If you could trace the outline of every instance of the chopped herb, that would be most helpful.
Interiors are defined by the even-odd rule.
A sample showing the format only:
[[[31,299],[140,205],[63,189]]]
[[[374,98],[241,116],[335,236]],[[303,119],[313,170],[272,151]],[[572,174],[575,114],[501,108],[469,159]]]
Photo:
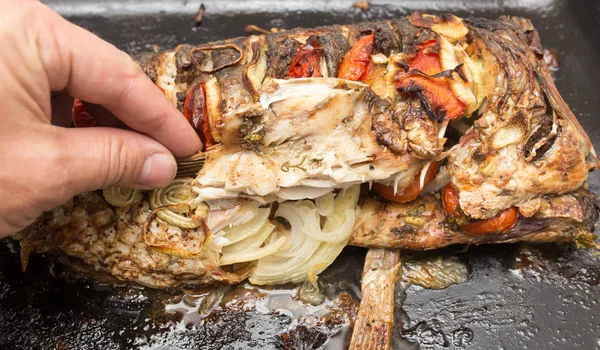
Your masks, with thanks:
[[[262,137],[260,134],[256,134],[252,133],[250,134],[249,134],[244,137],[244,141],[247,142],[254,142],[259,141],[263,138]]]
[[[417,207],[417,208],[412,209],[406,213],[409,214],[407,215],[414,217],[420,216],[425,210],[425,206],[422,204]]]
[[[281,166],[281,170],[285,172],[289,172],[290,170],[290,168],[296,168],[302,170],[306,172],[308,170],[305,168],[300,166],[305,162],[306,158],[306,154],[298,164],[291,165],[289,161],[284,162]]]
[[[451,217],[447,219],[446,224],[447,227],[454,231],[460,231],[460,226],[456,218]]]
[[[416,229],[413,226],[406,224],[400,227],[393,227],[391,231],[394,235],[401,239],[402,238],[408,235],[413,236],[417,233]]]

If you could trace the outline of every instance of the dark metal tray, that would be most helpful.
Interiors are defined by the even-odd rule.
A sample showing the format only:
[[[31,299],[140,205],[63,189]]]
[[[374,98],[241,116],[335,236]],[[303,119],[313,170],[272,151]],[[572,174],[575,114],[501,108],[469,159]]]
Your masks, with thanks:
[[[516,1],[371,1],[371,8],[366,12],[352,8],[352,1],[297,0],[293,1],[204,1],[207,10],[201,27],[195,28],[192,18],[200,4],[197,0],[125,1],[53,0],[46,2],[69,19],[85,27],[130,53],[150,51],[153,43],[163,50],[185,42],[193,44],[243,35],[244,25],[251,24],[266,27],[308,27],[337,23],[348,23],[407,15],[415,9],[434,12],[444,12],[493,18],[503,14],[527,16],[533,20],[546,47],[557,49],[560,64],[556,77],[558,88],[600,151],[600,99],[596,96],[600,89],[600,14],[597,3],[585,1],[520,0]],[[600,259],[594,252],[575,249],[568,245],[497,245],[473,247],[463,254],[447,248],[443,253],[456,254],[470,266],[469,282],[437,291],[412,286],[407,291],[403,311],[399,308],[397,315],[402,324],[396,331],[395,348],[502,349],[528,348],[533,349],[600,348],[600,289],[599,285]],[[93,284],[70,276],[61,265],[38,256],[32,257],[27,273],[21,273],[16,245],[9,241],[0,243],[0,349],[177,349],[200,348],[205,349],[278,348],[277,335],[288,326],[289,318],[256,311],[241,312],[216,320],[215,325],[178,329],[162,326],[159,300],[172,296],[163,293],[124,286],[118,287]],[[357,288],[365,250],[348,247],[334,265],[323,274],[322,280],[358,298]],[[343,348],[345,332],[324,345],[330,348]],[[600,189],[600,176],[592,173],[589,187],[597,193]]]

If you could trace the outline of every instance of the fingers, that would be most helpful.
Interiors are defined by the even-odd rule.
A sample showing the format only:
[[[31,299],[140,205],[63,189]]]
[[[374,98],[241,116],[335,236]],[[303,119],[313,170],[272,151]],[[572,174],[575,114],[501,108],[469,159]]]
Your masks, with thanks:
[[[92,128],[78,128],[72,129],[56,128],[57,140],[54,152],[60,154],[61,163],[66,173],[65,177],[69,182],[63,186],[68,188],[72,195],[83,192],[113,186],[142,189],[164,187],[175,177],[177,166],[174,158],[167,148],[149,137],[132,131],[100,127]]]
[[[104,106],[131,128],[152,137],[167,147],[177,156],[189,155],[201,149],[202,145],[196,133],[182,115],[174,107],[128,55],[89,32],[68,22],[52,11],[41,4],[44,9],[44,22],[36,32],[38,49],[52,90],[65,90],[75,97],[86,101]]]

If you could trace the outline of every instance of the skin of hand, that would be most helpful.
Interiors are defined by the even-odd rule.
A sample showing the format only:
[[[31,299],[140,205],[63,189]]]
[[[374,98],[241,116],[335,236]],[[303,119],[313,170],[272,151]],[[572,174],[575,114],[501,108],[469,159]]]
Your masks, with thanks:
[[[3,13],[0,23],[0,73],[2,77],[0,84],[0,199],[0,237],[8,236],[31,224],[40,214],[64,203],[76,194],[112,186],[147,189],[165,186],[174,178],[177,168],[174,156],[185,156],[200,150],[203,145],[189,124],[127,54],[89,32],[67,21],[40,2],[32,0],[0,0]],[[51,124],[51,91],[63,91],[76,98],[103,106],[134,131],[103,127],[83,128],[62,128]]]

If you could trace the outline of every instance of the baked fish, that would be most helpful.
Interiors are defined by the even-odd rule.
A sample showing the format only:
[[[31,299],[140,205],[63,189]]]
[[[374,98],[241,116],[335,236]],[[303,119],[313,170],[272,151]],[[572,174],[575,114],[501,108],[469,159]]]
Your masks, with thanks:
[[[67,263],[85,272],[102,274],[156,288],[190,288],[221,283],[236,283],[246,279],[255,284],[277,284],[315,279],[347,245],[398,249],[433,249],[453,244],[472,244],[523,241],[578,241],[591,245],[598,213],[596,196],[585,189],[589,171],[599,165],[591,141],[557,91],[543,57],[539,36],[528,19],[504,16],[495,21],[475,18],[462,19],[452,15],[433,16],[416,12],[402,19],[314,28],[238,38],[197,46],[181,45],[173,50],[137,57],[140,66],[196,129],[206,146],[197,155],[180,161],[180,177],[166,188],[148,192],[114,188],[78,195],[66,204],[43,215],[36,223],[14,236],[21,241],[24,268],[30,251],[56,253]],[[74,116],[75,125],[82,124],[80,104]]]

